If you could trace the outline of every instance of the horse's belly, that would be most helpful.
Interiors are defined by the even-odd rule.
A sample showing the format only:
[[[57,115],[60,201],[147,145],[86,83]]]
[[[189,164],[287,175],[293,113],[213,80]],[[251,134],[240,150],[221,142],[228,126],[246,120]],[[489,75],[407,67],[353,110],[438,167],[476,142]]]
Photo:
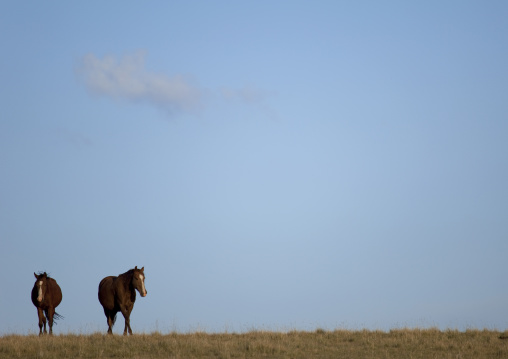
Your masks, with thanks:
[[[101,282],[99,286],[99,294],[98,292],[99,301],[104,308],[105,309],[109,310],[113,310],[115,306],[114,293],[112,285],[113,281],[113,277],[105,277]]]

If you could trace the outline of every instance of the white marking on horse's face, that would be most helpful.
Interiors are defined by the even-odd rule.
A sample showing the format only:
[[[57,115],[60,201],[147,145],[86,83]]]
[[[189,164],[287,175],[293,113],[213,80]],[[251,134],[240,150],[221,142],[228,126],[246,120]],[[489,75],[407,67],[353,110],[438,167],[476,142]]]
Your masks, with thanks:
[[[39,281],[38,284],[38,296],[37,298],[38,302],[42,302],[43,298],[43,294],[42,289],[43,281]]]
[[[142,289],[141,293],[140,293],[143,297],[147,295],[147,294],[144,283],[144,277],[141,273],[139,276],[140,282],[141,280],[141,285]]]

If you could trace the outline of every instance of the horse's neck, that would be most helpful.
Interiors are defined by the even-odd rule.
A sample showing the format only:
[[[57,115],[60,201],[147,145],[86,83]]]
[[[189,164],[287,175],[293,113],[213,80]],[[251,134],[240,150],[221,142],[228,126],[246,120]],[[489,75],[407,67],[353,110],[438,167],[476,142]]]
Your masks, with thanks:
[[[121,282],[124,287],[124,288],[129,289],[131,286],[132,281],[133,277],[133,273],[127,272],[118,277],[121,278]]]

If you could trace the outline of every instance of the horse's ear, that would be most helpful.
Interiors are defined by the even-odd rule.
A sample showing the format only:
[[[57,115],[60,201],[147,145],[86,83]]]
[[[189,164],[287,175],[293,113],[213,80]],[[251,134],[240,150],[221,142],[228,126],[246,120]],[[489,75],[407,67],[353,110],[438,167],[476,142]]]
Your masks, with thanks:
[[[136,265],[134,269],[137,270],[138,269]]]
[[[47,273],[45,271],[44,274],[43,274],[46,279],[47,277]]]
[[[144,265],[141,269],[141,272],[144,272]]]
[[[36,273],[34,271],[34,275],[37,280],[38,278],[38,277]]]

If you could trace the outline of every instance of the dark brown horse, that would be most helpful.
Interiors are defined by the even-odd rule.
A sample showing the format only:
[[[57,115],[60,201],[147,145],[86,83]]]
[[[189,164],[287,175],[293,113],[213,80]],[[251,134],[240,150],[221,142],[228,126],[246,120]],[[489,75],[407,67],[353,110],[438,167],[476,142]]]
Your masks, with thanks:
[[[51,336],[52,332],[53,320],[63,318],[59,314],[55,312],[55,308],[59,305],[62,299],[62,293],[60,288],[56,281],[52,278],[50,278],[45,272],[41,274],[34,273],[36,280],[31,293],[31,298],[33,303],[37,309],[39,321],[38,326],[39,324],[40,331],[39,335],[43,334],[42,328],[44,327],[44,334],[46,334],[46,316],[49,323],[49,333]]]
[[[136,297],[136,289],[143,298],[147,295],[144,283],[145,278],[144,271],[144,267],[140,269],[136,267],[122,274],[117,277],[113,276],[106,277],[99,283],[98,294],[99,301],[103,307],[107,319],[108,327],[108,334],[112,334],[112,328],[115,322],[117,314],[120,310],[125,319],[124,336],[128,332],[132,335],[132,330],[130,326],[130,314],[133,308]]]

